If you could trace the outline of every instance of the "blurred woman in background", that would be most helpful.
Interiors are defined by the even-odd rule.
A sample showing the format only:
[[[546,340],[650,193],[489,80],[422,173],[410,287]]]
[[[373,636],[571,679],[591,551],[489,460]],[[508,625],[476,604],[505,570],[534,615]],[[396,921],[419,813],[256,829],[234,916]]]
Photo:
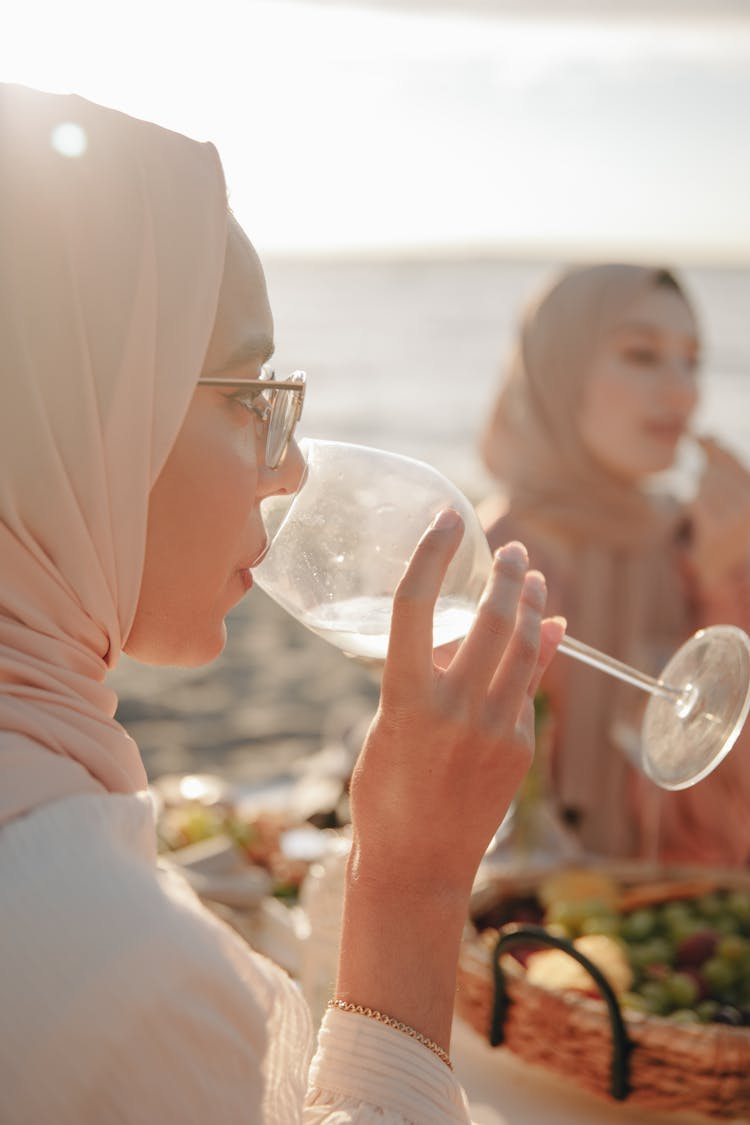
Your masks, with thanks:
[[[567,616],[570,635],[653,674],[659,672],[672,652],[699,626],[723,622],[750,629],[750,475],[735,457],[708,438],[699,438],[706,464],[694,497],[686,506],[654,487],[654,478],[674,465],[680,440],[689,433],[698,398],[700,335],[693,308],[680,281],[667,270],[627,265],[601,265],[567,271],[529,304],[488,424],[481,437],[481,456],[503,487],[479,508],[491,547],[519,537],[548,581],[551,611]],[[674,794],[658,790],[632,767],[623,749],[633,749],[644,699],[641,693],[576,662],[556,659],[544,680],[556,724],[550,778],[561,813],[588,851],[618,856],[644,856],[722,864],[745,864],[750,856],[750,758],[742,741],[714,773],[692,789]]]

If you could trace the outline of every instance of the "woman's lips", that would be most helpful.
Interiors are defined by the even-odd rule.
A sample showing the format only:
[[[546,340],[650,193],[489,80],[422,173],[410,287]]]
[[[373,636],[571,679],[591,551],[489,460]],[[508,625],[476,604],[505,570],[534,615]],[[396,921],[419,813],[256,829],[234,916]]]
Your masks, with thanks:
[[[248,590],[253,586],[252,568],[260,564],[267,552],[270,544],[266,539],[261,549],[255,557],[243,566],[239,568],[238,572],[245,589]]]
[[[678,442],[685,434],[685,426],[679,423],[650,423],[646,428],[649,435],[657,440],[674,444]]]

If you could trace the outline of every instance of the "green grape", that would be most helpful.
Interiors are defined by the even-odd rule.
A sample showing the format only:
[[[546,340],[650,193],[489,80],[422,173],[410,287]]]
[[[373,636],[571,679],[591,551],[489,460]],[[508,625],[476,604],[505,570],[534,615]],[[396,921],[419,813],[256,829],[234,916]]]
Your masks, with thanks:
[[[652,960],[651,951],[649,942],[641,942],[639,943],[632,943],[627,946],[627,954],[632,968],[637,971],[643,971],[651,964]]]
[[[712,924],[717,931],[722,934],[729,935],[739,934],[741,929],[741,922],[735,917],[728,914],[722,914],[714,919]]]
[[[750,891],[738,890],[734,890],[727,895],[726,904],[727,909],[747,927],[750,926]]]
[[[718,944],[715,955],[734,964],[742,964],[750,953],[750,941],[736,933],[732,933],[722,938]]]
[[[730,989],[735,979],[734,966],[729,962],[716,956],[708,959],[702,967],[701,974],[711,991],[718,994],[724,994]]]
[[[593,934],[603,934],[609,936],[618,936],[620,928],[620,919],[615,915],[611,913],[607,914],[603,913],[599,915],[594,915],[584,918],[580,927],[580,931],[582,935]]]
[[[674,1008],[666,983],[650,980],[641,984],[640,993],[645,1002],[647,1012],[656,1015],[665,1015]]]
[[[654,937],[649,940],[638,943],[629,944],[627,948],[628,957],[634,970],[642,971],[650,966],[657,965],[671,966],[674,961],[675,952],[673,946],[666,938]]]
[[[695,1008],[697,1014],[702,1022],[711,1022],[714,1018],[719,1009],[720,1005],[718,1001],[709,998],[699,1001]]]
[[[675,948],[673,943],[667,938],[658,936],[653,938],[647,943],[650,948],[652,962],[662,963],[666,965],[673,965],[675,957]]]
[[[571,934],[577,934],[581,921],[580,903],[576,903],[563,901],[552,902],[547,912],[546,921],[562,925]]]
[[[687,903],[681,901],[666,903],[660,911],[660,922],[667,931],[671,931],[676,928],[681,930],[687,927],[692,929],[696,922],[696,914]]]
[[[680,1009],[688,1009],[694,1005],[698,996],[698,986],[693,978],[684,973],[677,972],[670,975],[665,982],[671,998],[676,1007]]]
[[[724,903],[722,897],[716,892],[703,895],[695,900],[695,905],[697,910],[704,918],[712,920],[717,918],[722,914],[724,907]]]
[[[667,934],[672,940],[678,946],[689,939],[695,934],[705,930],[706,924],[704,920],[690,915],[686,915],[677,918],[666,927]]]
[[[641,942],[652,936],[656,927],[656,916],[653,910],[639,909],[624,917],[621,926],[621,935],[626,941]]]
[[[608,905],[597,898],[578,901],[568,901],[562,900],[551,903],[546,916],[546,922],[562,925],[566,929],[568,936],[575,937],[585,933],[603,933],[610,934],[615,932],[615,924],[608,919],[618,920]],[[599,919],[607,919],[600,923]]]
[[[702,1022],[696,1011],[688,1008],[679,1008],[668,1014],[667,1018],[672,1021],[681,1025],[698,1024]]]
[[[739,982],[750,987],[750,954],[743,954],[741,958],[736,962],[736,971]]]

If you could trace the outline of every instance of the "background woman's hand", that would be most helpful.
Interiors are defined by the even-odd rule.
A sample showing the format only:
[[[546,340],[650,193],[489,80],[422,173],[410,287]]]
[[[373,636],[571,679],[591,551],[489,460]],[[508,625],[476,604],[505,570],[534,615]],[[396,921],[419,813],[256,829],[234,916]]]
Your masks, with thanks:
[[[540,573],[528,570],[528,557],[522,544],[511,543],[498,552],[472,628],[445,669],[436,667],[433,659],[432,634],[434,607],[443,577],[463,533],[459,516],[447,511],[422,538],[396,594],[388,655],[383,676],[380,708],[373,722],[352,779],[352,816],[359,877],[378,882],[417,886],[438,877],[443,889],[468,894],[478,865],[532,759],[534,739],[533,696],[540,679],[563,634],[565,624],[559,619],[543,619],[547,588]]]
[[[750,564],[750,473],[735,456],[712,439],[703,436],[698,441],[705,455],[705,466],[696,495],[689,507],[692,532],[690,559],[696,577],[703,592],[712,590],[739,573],[746,575]]]

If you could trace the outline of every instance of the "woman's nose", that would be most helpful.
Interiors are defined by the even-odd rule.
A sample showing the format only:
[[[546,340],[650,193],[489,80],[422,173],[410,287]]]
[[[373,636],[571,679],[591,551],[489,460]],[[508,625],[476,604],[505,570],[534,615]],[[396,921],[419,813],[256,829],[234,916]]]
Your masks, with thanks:
[[[668,362],[665,367],[667,378],[662,382],[664,393],[669,396],[671,401],[681,405],[689,405],[695,401],[697,396],[697,388],[694,368],[681,359],[676,358]]]
[[[281,463],[274,471],[265,467],[263,495],[290,494],[296,492],[302,483],[306,466],[304,458],[296,441],[291,439]]]

